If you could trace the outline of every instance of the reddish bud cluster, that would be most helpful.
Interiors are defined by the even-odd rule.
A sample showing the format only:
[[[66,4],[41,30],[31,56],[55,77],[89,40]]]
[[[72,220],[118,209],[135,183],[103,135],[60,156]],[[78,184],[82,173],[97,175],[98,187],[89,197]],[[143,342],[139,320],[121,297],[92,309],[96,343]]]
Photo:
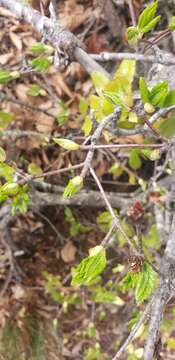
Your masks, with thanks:
[[[137,256],[133,255],[129,257],[129,262],[131,269],[132,272],[136,273],[140,272],[142,267],[143,261],[142,257]]]
[[[129,208],[127,213],[128,217],[130,217],[133,222],[137,222],[143,217],[144,211],[144,210],[140,202],[138,201],[136,202]]]

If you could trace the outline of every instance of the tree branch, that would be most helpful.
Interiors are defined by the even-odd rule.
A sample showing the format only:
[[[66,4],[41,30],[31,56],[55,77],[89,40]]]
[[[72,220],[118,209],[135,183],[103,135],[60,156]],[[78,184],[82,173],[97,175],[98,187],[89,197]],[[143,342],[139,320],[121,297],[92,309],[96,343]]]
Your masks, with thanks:
[[[32,203],[38,208],[49,206],[78,206],[82,207],[103,208],[104,206],[104,199],[99,191],[89,190],[87,191],[83,190],[81,191],[73,197],[69,199],[63,197],[62,195],[64,191],[64,187],[50,184],[48,183],[36,181],[31,181],[30,191],[31,195]],[[118,209],[122,208],[122,210],[127,209],[129,205],[131,205],[133,201],[132,199],[122,197],[122,196],[114,192],[106,192],[106,196],[113,208],[118,208]]]
[[[164,311],[168,300],[172,295],[173,289],[171,286],[171,284],[175,278],[175,214],[173,218],[170,234],[165,250],[161,265],[161,272],[165,277],[160,279],[158,287],[155,293],[155,299],[154,303],[152,307],[151,316],[148,335],[144,353],[144,360],[150,360],[153,358],[156,344],[157,341],[161,323],[163,316]]]
[[[174,57],[168,54],[163,53],[162,56],[156,55],[149,55],[134,53],[115,53],[103,52],[100,54],[91,54],[92,58],[97,61],[104,62],[113,61],[124,60],[124,59],[140,61],[152,63],[156,63],[169,66],[170,65],[175,65],[175,61]]]
[[[49,18],[41,15],[40,12],[35,10],[30,6],[16,0],[0,0],[0,6],[4,7],[8,9],[19,18],[32,25],[39,33],[43,35],[46,40],[51,43],[56,51],[63,54],[67,55],[71,60],[74,59],[78,61],[86,70],[88,73],[92,73],[94,71],[98,71],[104,73],[108,77],[110,77],[109,73],[86,53],[82,48],[83,46],[79,40],[69,31],[62,26],[59,22]]]

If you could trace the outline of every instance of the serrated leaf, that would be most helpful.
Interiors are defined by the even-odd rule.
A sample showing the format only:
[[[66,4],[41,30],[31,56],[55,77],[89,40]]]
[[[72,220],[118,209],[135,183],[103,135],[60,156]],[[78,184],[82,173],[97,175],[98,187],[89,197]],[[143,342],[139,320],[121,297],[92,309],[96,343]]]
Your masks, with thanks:
[[[154,18],[155,13],[157,9],[158,2],[156,1],[155,1],[144,9],[140,15],[138,21],[138,29],[143,32],[145,27],[147,27],[149,24]]]
[[[80,145],[71,140],[62,138],[53,138],[53,140],[54,142],[62,147],[67,150],[78,150],[80,147]]]
[[[85,136],[87,137],[90,133],[92,129],[92,123],[91,119],[89,115],[88,114],[85,118],[85,119],[82,129],[84,133]]]
[[[169,91],[169,86],[167,81],[165,81],[157,84],[151,89],[150,94],[150,103],[155,106],[163,107],[167,96]]]
[[[50,59],[46,57],[41,57],[41,56],[36,58],[31,61],[31,66],[36,69],[36,70],[40,72],[44,72],[47,71],[52,62],[51,61]]]
[[[93,72],[91,75],[92,81],[95,87],[96,91],[99,95],[103,92],[101,91],[104,90],[105,86],[108,84],[109,80],[103,73],[99,72]]]
[[[152,292],[155,287],[157,279],[157,275],[150,265],[145,262],[142,267],[142,269],[140,273],[138,273],[137,285],[136,286],[135,292],[135,296],[137,304],[139,304],[143,302],[144,300],[148,299]]]
[[[168,28],[173,31],[175,30],[175,16],[172,16],[172,17],[169,24]]]
[[[139,86],[141,98],[144,103],[149,103],[149,101],[150,93],[145,80],[143,77],[140,77],[139,82]]]
[[[72,270],[72,280],[71,285],[82,285],[89,286],[98,275],[102,273],[106,266],[106,258],[105,249],[100,245],[94,248],[90,249],[90,255],[81,261],[77,268],[73,269]]]

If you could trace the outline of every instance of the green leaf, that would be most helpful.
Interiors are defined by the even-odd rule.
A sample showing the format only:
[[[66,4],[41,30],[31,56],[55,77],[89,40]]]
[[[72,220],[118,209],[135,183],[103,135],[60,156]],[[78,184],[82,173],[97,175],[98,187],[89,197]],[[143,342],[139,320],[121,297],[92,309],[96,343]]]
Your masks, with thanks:
[[[49,58],[43,56],[42,58],[41,56],[36,58],[31,61],[31,66],[36,70],[40,72],[44,72],[47,71],[52,62]]]
[[[120,165],[120,164],[116,162],[116,163],[113,164],[108,171],[110,173],[108,174],[113,174],[114,176],[114,178],[116,178],[120,176],[121,176],[122,172],[123,174],[123,169]]]
[[[105,88],[103,93],[106,99],[113,105],[118,105],[128,109],[133,106],[132,91],[132,83],[134,78],[135,70],[135,64],[136,64],[135,60],[123,60],[118,68],[112,81],[109,81]]]
[[[19,185],[16,183],[8,183],[4,184],[0,189],[0,192],[4,195],[10,196],[14,196],[17,195],[17,194],[19,190]]]
[[[105,212],[100,213],[97,218],[97,223],[100,227],[102,231],[107,232],[110,228],[112,224],[113,220],[111,214],[107,211],[103,211]]]
[[[8,82],[13,79],[13,78],[10,72],[6,70],[0,70],[0,84],[4,84]]]
[[[95,87],[97,93],[100,95],[106,86],[108,84],[109,80],[103,73],[99,72],[93,72],[91,75],[92,81]]]
[[[86,99],[82,98],[81,97],[79,104],[79,110],[80,114],[86,114],[88,109],[88,103]]]
[[[130,112],[129,113],[128,118],[128,122],[135,124],[139,123],[138,122],[138,117],[136,113],[132,111]]]
[[[171,116],[169,117],[164,119],[160,119],[156,125],[156,127],[159,131],[161,135],[166,137],[168,138],[172,138],[175,134],[175,116]]]
[[[91,297],[92,301],[94,301],[96,303],[110,303],[115,304],[119,306],[122,306],[124,303],[122,299],[116,295],[116,293],[111,291],[107,291],[104,287],[100,287],[100,286],[94,289],[96,290],[93,290],[93,293]]]
[[[155,17],[151,22],[150,20],[149,24],[142,29],[142,33],[146,33],[150,31],[158,22],[160,20],[161,16],[159,16]]]
[[[88,114],[85,118],[85,119],[82,129],[84,133],[85,136],[87,137],[90,133],[92,129],[92,123],[91,119],[89,115]]]
[[[53,138],[53,140],[54,142],[62,147],[67,150],[78,150],[80,147],[80,145],[71,140],[62,138]]]
[[[133,149],[130,151],[129,160],[129,164],[132,169],[136,170],[140,168],[142,164],[139,154],[140,154],[140,150],[139,152],[137,149]]]
[[[10,72],[6,70],[0,70],[0,84],[4,84],[9,82],[11,80],[16,79],[20,77],[20,72],[18,71],[14,71]]]
[[[27,95],[36,97],[37,96],[45,96],[47,95],[46,91],[37,84],[32,84],[27,92]]]
[[[0,165],[0,177],[2,177],[6,179],[6,181],[11,182],[13,181],[14,169],[10,166],[6,164],[1,162]]]
[[[51,54],[55,51],[54,50],[51,46],[47,45],[43,44],[45,43],[40,43],[38,42],[34,44],[31,47],[30,46],[28,50],[34,53],[40,54],[45,53]]]
[[[14,215],[18,212],[22,214],[25,214],[27,212],[28,206],[30,202],[30,199],[28,193],[28,185],[23,185],[25,186],[20,187],[17,195],[13,198],[11,206],[12,214],[13,215]]]
[[[70,180],[69,181],[64,191],[63,196],[63,197],[68,198],[70,198],[82,189],[83,185],[83,178],[81,176],[77,176],[72,179]]]
[[[6,154],[5,150],[1,147],[0,148],[0,162],[5,162],[6,158]]]
[[[126,31],[126,38],[129,44],[135,46],[133,45],[137,45],[138,40],[142,39],[141,38],[141,35],[138,29],[139,28],[137,28],[133,26],[129,27],[128,27]]]
[[[117,106],[117,105],[120,106],[124,106],[125,108],[126,104],[123,101],[120,96],[117,92],[104,91],[103,93],[105,98],[111,102],[113,106],[114,105]]]
[[[137,304],[139,304],[143,302],[144,300],[148,299],[152,292],[155,287],[157,280],[157,275],[150,265],[145,262],[144,261],[141,272],[138,273],[138,276],[137,283],[135,291],[135,296]]]
[[[114,78],[123,78],[123,77],[128,80],[129,84],[131,85],[134,79],[135,72],[136,66],[136,61],[134,60],[128,60],[126,59],[121,62],[115,74]]]
[[[0,111],[0,128],[4,128],[8,126],[8,125],[14,118],[14,114],[9,112]]]
[[[159,20],[157,16],[155,19],[154,19],[155,13],[157,9],[158,2],[156,1],[155,1],[144,9],[142,13],[140,15],[138,21],[138,30],[142,32],[146,32],[150,30],[150,29],[156,24],[152,24],[153,19],[154,20],[157,19],[157,20],[156,23]],[[151,23],[152,25],[151,27]],[[146,30],[147,29],[149,30]]]
[[[160,150],[158,149],[153,149],[155,150],[149,149],[143,149],[142,151],[141,149],[141,154],[142,154],[147,158],[153,161],[154,161],[160,158]]]
[[[164,107],[168,107],[174,105],[175,105],[175,90],[170,90],[172,91],[169,91],[165,99],[164,103]]]
[[[168,28],[173,31],[174,29],[175,31],[175,16],[172,16],[172,17],[169,24]]]
[[[142,237],[143,241],[143,243],[146,247],[150,247],[154,246],[154,249],[158,250],[157,249],[161,247],[159,240],[160,240],[160,236],[156,226],[155,224],[151,226],[147,234]]]
[[[83,285],[87,286],[91,285],[91,284],[98,275],[102,273],[106,266],[106,258],[105,249],[100,245],[89,250],[89,256],[82,260],[78,267],[74,269],[72,269],[72,280],[71,285]]]
[[[149,103],[149,99],[150,93],[145,80],[143,77],[140,77],[139,82],[139,86],[141,98],[144,103]]]
[[[73,215],[72,210],[68,207],[66,207],[64,212],[65,218],[66,221],[70,223],[74,222],[75,220],[75,219]]]
[[[28,173],[32,175],[38,175],[42,174],[43,171],[42,171],[41,167],[34,163],[30,163],[28,166]]]
[[[144,262],[142,266],[142,267],[141,271],[136,273],[132,272],[130,272],[123,278],[122,282],[122,286],[123,290],[127,290],[133,288],[135,289],[135,294],[136,304],[140,304],[147,299],[148,299],[155,287],[157,282],[157,275],[150,265],[145,262]]]
[[[151,104],[155,106],[164,107],[164,103],[166,98],[168,94],[169,88],[168,82],[166,81],[156,84],[151,90],[150,93],[150,100]]]
[[[140,178],[138,181],[138,182],[141,187],[143,192],[145,192],[147,185],[146,181],[144,181],[144,180]]]

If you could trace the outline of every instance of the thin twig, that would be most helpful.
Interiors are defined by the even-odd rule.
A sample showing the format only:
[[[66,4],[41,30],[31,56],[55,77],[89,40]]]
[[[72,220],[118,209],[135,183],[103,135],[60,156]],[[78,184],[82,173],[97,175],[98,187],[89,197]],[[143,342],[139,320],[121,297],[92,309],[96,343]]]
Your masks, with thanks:
[[[164,54],[163,56],[153,55],[149,55],[134,53],[124,53],[126,52],[120,53],[115,53],[103,52],[100,54],[91,54],[91,56],[94,60],[103,62],[107,62],[113,60],[113,61],[124,60],[124,59],[140,61],[160,64],[169,66],[170,65],[175,65],[175,61],[174,57],[168,54]]]
[[[115,213],[109,201],[108,200],[103,188],[95,172],[92,167],[90,167],[90,171],[98,187],[103,198],[107,208],[108,208],[109,214],[110,212],[114,224],[118,232],[118,230],[121,232],[129,246],[130,246],[132,250],[135,255],[140,255],[139,251],[137,250],[127,235],[123,229],[121,225],[118,217]]]
[[[163,56],[153,55],[149,55],[134,53],[115,53],[103,52],[99,54],[91,54],[91,56],[94,60],[102,62],[115,61],[121,60],[125,59],[132,60],[147,62],[160,64],[169,66],[170,65],[175,65],[175,61],[174,57],[168,54],[164,54]]]
[[[155,144],[134,144],[130,143],[132,144],[107,144],[93,145],[89,145],[81,146],[80,149],[85,150],[91,150],[108,149],[112,148],[116,149],[120,149],[141,148],[158,148],[156,149],[163,148],[167,149],[167,143]]]
[[[123,344],[117,352],[115,356],[114,356],[112,360],[117,360],[121,358],[121,354],[122,355],[129,344],[133,339],[141,326],[145,321],[147,318],[152,304],[154,299],[154,295],[147,305],[143,313],[138,321]]]
[[[128,4],[130,12],[131,19],[132,21],[132,25],[135,26],[136,26],[136,18],[133,4],[132,0],[128,0]]]
[[[58,169],[49,171],[48,172],[44,172],[39,175],[35,175],[31,178],[34,179],[35,179],[43,177],[51,176],[66,172],[67,172],[77,169],[81,168],[84,164],[84,162],[76,165],[72,165],[65,168]]]
[[[86,175],[89,169],[93,158],[94,152],[94,146],[99,139],[104,128],[112,121],[117,120],[121,110],[120,107],[117,107],[114,112],[114,113],[108,116],[101,121],[98,126],[91,138],[91,145],[90,145],[88,153],[85,160],[83,170],[82,168],[81,176],[84,178]],[[88,145],[84,145],[85,148]]]

